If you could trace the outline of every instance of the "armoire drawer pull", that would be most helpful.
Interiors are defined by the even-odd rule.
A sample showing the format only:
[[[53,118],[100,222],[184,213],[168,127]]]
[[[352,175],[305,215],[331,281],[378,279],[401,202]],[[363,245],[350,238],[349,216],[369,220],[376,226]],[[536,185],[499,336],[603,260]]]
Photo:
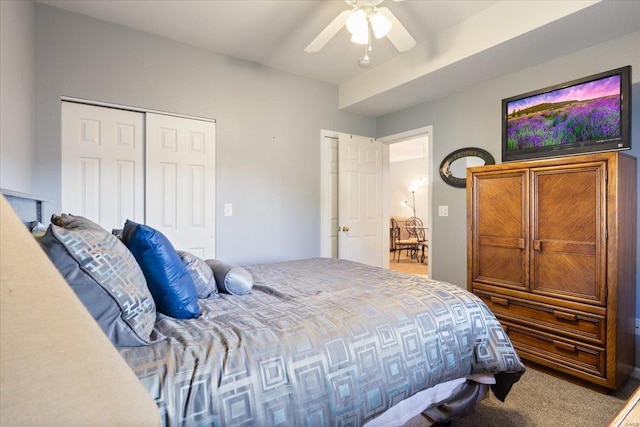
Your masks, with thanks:
[[[495,297],[496,296],[491,296],[491,302],[494,304],[505,306],[508,306],[509,304],[509,300],[505,298]]]
[[[553,343],[556,348],[571,352],[576,352],[576,346],[571,344],[569,344],[559,341],[554,340]]]
[[[560,311],[554,311],[554,314],[557,319],[566,320],[566,321],[575,322],[577,318],[575,314],[568,313]]]

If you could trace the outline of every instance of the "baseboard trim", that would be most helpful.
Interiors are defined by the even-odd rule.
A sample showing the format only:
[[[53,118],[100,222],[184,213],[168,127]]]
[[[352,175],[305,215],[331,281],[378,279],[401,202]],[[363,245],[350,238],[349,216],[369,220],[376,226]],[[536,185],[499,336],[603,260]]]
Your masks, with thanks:
[[[630,375],[635,378],[638,379],[640,379],[640,369],[639,367],[635,367],[633,371],[632,371]]]

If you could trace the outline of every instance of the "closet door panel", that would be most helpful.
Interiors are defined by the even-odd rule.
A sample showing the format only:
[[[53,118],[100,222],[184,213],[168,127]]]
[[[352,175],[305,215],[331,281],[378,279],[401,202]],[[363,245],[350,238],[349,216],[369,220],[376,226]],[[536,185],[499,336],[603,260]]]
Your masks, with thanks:
[[[61,103],[61,192],[62,212],[84,216],[99,224],[108,230],[115,228],[122,228],[126,219],[142,222],[144,218],[143,145],[144,131],[144,114],[140,113],[65,101]]]
[[[78,157],[76,165],[79,169],[79,180],[77,183],[80,187],[80,191],[75,194],[75,200],[68,205],[70,207],[77,203],[75,210],[68,211],[68,213],[78,212],[77,214],[93,220],[98,223],[101,218],[101,210],[102,206],[100,189],[101,185],[101,159],[97,158]],[[63,212],[67,212],[65,209],[65,205],[63,202]],[[73,169],[65,172],[77,172]],[[63,185],[63,188],[68,187],[68,185]]]
[[[146,221],[148,225],[158,229],[166,235],[177,250],[188,251],[202,258],[214,258],[215,251],[215,123],[179,117],[147,113],[146,120],[147,141],[146,148]]]
[[[205,168],[201,165],[190,165],[187,178],[189,181],[188,186],[189,190],[188,195],[189,199],[187,205],[189,211],[186,217],[189,225],[195,228],[204,227],[205,223],[205,208],[206,202],[205,197],[206,195],[204,190],[206,173]]]
[[[141,177],[136,177],[136,171],[141,168],[132,161],[126,161],[122,160],[117,162],[117,181],[116,186],[117,195],[116,199],[118,202],[116,207],[117,211],[117,224],[124,224],[128,218],[135,219],[136,203],[140,203],[136,198],[136,190],[135,185],[137,179],[141,179]]]

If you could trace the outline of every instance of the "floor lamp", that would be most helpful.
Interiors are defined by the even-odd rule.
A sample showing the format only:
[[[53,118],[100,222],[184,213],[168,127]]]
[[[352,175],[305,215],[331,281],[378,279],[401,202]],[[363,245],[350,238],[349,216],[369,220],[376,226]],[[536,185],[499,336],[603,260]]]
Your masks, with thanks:
[[[416,217],[415,204],[415,188],[410,186],[409,188],[408,186],[409,191],[411,191],[412,195],[412,200],[413,204],[409,204],[406,200],[401,203],[401,204],[403,207],[407,207],[408,206],[412,208],[413,212],[413,216],[414,218]]]

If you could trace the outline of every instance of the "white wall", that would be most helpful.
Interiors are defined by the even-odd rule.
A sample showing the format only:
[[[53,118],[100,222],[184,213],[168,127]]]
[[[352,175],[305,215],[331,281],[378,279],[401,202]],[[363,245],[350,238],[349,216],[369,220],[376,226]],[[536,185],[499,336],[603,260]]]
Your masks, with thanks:
[[[409,204],[413,204],[412,195],[408,188],[411,183],[426,173],[423,169],[425,162],[422,158],[389,163],[389,184],[390,204],[389,211],[391,216],[402,217],[409,217],[413,215],[413,210],[409,207],[401,207],[401,201],[406,200]],[[427,199],[427,187],[418,187],[415,192],[416,216],[422,220],[424,224],[428,224]]]
[[[35,76],[35,36],[34,5],[32,1],[10,0],[1,0],[0,5],[0,77],[0,147],[0,188],[27,193],[34,193],[34,98]]]
[[[234,58],[40,4],[36,4],[36,98],[37,190],[52,198],[51,210],[60,210],[60,97],[68,96],[217,119],[217,189],[216,211],[217,257],[231,263],[244,264],[320,256],[320,131],[324,129],[375,136],[375,119],[338,111],[338,86],[300,77]],[[225,217],[222,210],[225,203],[233,203],[233,217]]]

